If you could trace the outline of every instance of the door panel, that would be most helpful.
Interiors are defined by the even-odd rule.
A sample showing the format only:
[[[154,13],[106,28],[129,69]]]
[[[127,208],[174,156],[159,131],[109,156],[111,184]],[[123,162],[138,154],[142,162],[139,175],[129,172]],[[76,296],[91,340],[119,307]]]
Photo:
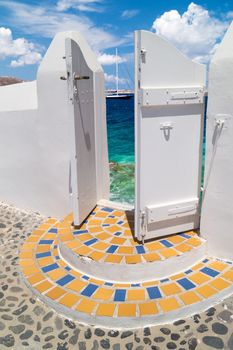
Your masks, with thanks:
[[[93,85],[93,72],[88,66],[80,48],[74,40],[66,38],[66,60],[68,76],[69,104],[69,113],[68,117],[72,118],[73,123],[70,137],[71,143],[70,193],[73,204],[74,214],[74,221],[75,225],[80,225],[97,204],[96,177],[95,123]]]
[[[201,171],[203,120],[203,108],[205,77],[205,67],[188,59],[165,40],[150,32],[138,31],[135,35],[135,128],[136,175],[135,196],[135,233],[139,240],[151,238],[175,233],[199,227],[199,202]]]

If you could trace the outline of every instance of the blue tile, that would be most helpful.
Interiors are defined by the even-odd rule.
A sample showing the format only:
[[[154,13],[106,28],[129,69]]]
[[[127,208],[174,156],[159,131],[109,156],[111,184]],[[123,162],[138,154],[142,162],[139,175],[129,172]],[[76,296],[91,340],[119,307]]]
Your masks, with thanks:
[[[110,226],[110,224],[104,224],[101,226],[106,227]]]
[[[67,266],[64,268],[68,271],[70,271],[72,269],[68,266]]]
[[[219,272],[211,268],[205,267],[199,270],[209,276],[214,277],[216,277],[219,273]]]
[[[51,256],[51,252],[42,252],[44,253],[40,253],[36,254],[36,258],[39,258],[37,259],[41,258]]]
[[[173,246],[174,245],[169,242],[170,241],[165,240],[161,240],[158,242],[162,243],[165,247],[169,247],[168,248]]]
[[[107,212],[112,212],[113,210],[113,209],[106,207],[105,207],[100,210]]]
[[[50,228],[48,232],[51,233],[57,233],[58,231],[58,229],[56,228],[51,228],[51,230]]]
[[[54,245],[54,249],[58,248],[57,247],[57,245]]]
[[[177,284],[178,282],[185,290],[189,290],[193,288],[195,288],[195,284],[188,279],[187,278],[183,278],[179,280],[177,280]]]
[[[125,289],[117,289],[115,290],[114,301],[125,301],[126,291]]]
[[[39,244],[52,244],[54,240],[41,240],[40,239]]]
[[[188,235],[184,233],[180,234],[180,236],[181,236],[188,239],[189,237],[190,239],[190,235]]]
[[[91,278],[89,277],[90,276],[84,275],[81,277],[86,280],[89,280]]]
[[[75,279],[75,277],[71,275],[69,275],[69,274],[65,276],[56,281],[56,283],[60,285],[61,286],[63,286],[67,284],[73,280]]]
[[[97,242],[99,240],[95,238],[94,238],[90,240],[83,243],[87,246],[89,246]]]
[[[74,233],[72,234],[77,235],[85,233],[89,233],[88,232],[87,230],[76,230],[72,232]]]
[[[206,263],[210,260],[206,258],[206,259],[203,260],[203,263]]]
[[[104,285],[109,286],[113,286],[113,283],[109,282],[105,282]]]
[[[145,252],[145,250],[143,246],[141,245],[137,246],[136,247],[137,253],[140,254],[144,254]]]
[[[164,283],[169,281],[169,278],[164,278],[166,279],[162,279],[161,282]]]
[[[161,298],[162,296],[160,291],[158,287],[148,287],[147,290],[148,294],[150,298],[150,299],[154,299]]]
[[[123,233],[121,232],[117,232],[113,234],[116,236],[119,236]]]
[[[124,223],[124,221],[118,221],[118,222],[116,223],[120,225]]]
[[[45,273],[56,269],[59,268],[58,264],[55,263],[44,267],[42,267],[42,271],[45,272]]]
[[[140,287],[141,286],[140,283],[133,283],[132,282],[131,287]]]
[[[60,256],[55,256],[56,260],[59,260],[60,258]]]
[[[106,252],[109,253],[114,253],[118,247],[117,245],[111,245],[107,250]]]
[[[194,270],[191,269],[187,270],[183,273],[188,274],[189,274],[193,272],[193,271]]]
[[[98,286],[94,284],[89,284],[88,286],[84,288],[84,290],[80,293],[83,295],[88,297],[92,296],[92,295],[96,290],[97,288],[98,290]]]
[[[109,218],[115,218],[115,216],[111,215],[109,215]]]

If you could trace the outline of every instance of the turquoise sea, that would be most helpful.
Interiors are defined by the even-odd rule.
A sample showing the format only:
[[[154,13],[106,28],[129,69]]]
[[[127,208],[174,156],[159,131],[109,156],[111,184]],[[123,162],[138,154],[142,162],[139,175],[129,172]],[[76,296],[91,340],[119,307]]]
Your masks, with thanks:
[[[110,179],[111,183],[110,188],[111,196],[111,200],[127,203],[134,203],[134,99],[133,97],[129,99],[107,99],[107,118],[108,140],[108,144],[110,168]]]

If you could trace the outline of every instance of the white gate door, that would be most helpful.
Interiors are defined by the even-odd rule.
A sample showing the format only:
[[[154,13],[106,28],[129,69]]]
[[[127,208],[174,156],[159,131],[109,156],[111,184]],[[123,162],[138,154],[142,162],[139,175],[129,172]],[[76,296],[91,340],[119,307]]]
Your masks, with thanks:
[[[135,36],[135,142],[136,164],[135,209],[135,234],[139,240],[177,233],[199,227],[199,204],[201,180],[203,119],[204,103],[204,90],[206,79],[205,67],[188,59],[178,50],[165,40],[153,33],[145,31],[136,31]]]
[[[95,123],[93,85],[93,72],[88,66],[80,48],[74,40],[66,38],[66,53],[67,75],[69,95],[69,115],[72,119],[73,123],[70,137],[71,143],[70,193],[73,204],[74,220],[74,225],[80,225],[96,205],[97,201],[97,195],[96,164]]]

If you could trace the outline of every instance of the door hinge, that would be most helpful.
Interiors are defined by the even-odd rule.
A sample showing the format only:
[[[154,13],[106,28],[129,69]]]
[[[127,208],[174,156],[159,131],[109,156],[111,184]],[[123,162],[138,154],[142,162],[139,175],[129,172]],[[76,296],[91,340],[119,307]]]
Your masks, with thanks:
[[[144,211],[143,210],[140,214],[140,223],[141,231],[140,229],[141,233],[140,233],[141,235],[142,243],[144,246],[144,241],[146,234],[146,212]]]

